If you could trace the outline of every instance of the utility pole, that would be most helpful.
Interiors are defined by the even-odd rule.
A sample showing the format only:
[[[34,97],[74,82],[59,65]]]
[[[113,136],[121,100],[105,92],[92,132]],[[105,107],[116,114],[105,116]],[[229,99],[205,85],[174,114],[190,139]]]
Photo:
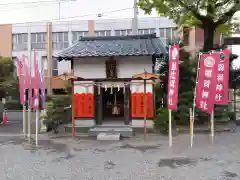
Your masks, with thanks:
[[[134,10],[133,25],[133,35],[138,35],[138,12],[139,14],[138,9],[138,4],[137,6],[138,0],[134,0]]]
[[[78,0],[57,0],[58,6],[58,16],[57,14],[58,18],[57,16],[58,20],[61,20],[61,3],[63,2],[67,2],[76,1]]]
[[[29,66],[28,64],[29,68],[30,82],[30,87],[28,89],[28,116],[27,120],[28,118],[28,124],[27,122],[28,128],[28,137],[30,141],[31,135],[31,105],[30,107],[32,96],[32,57],[31,36],[31,23],[29,23],[28,28],[28,56],[29,60],[28,58]]]
[[[47,78],[48,76],[47,82],[48,80],[47,93],[48,95],[52,95],[52,67],[53,63],[52,58],[52,24],[53,23],[49,22],[47,24],[47,65],[48,63],[47,68]]]

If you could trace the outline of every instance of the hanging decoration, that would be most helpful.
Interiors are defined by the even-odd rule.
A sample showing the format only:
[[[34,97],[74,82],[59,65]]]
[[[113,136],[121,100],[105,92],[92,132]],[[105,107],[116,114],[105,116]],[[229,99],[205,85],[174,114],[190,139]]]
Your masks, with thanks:
[[[96,87],[98,88],[98,95],[102,94],[101,93],[101,85]]]
[[[124,82],[123,89],[123,94],[125,94],[125,88],[126,84]]]
[[[117,103],[117,99],[116,95],[117,93],[115,89],[114,96],[114,103],[112,111],[113,116],[114,115],[119,115],[120,113],[120,109],[118,107]]]
[[[113,94],[113,85],[111,83],[110,88],[110,93]]]

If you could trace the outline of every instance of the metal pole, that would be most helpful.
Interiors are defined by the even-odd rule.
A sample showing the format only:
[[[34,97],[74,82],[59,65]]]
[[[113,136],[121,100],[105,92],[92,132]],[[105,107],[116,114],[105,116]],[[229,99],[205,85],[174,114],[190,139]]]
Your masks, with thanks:
[[[169,109],[169,146],[171,149],[172,145],[172,110]]]
[[[198,80],[199,72],[200,58],[202,54],[203,53],[199,53],[197,67],[196,72],[197,70],[196,74],[197,72],[196,76],[196,80],[194,93],[193,104],[192,120],[192,130],[191,145],[192,148],[193,144],[193,139],[194,133],[193,135],[194,129],[195,114],[195,110],[196,102],[195,104],[196,98],[196,91]]]
[[[134,11],[133,26],[133,35],[137,35],[138,33],[138,4],[137,6],[138,0],[134,0]]]
[[[210,120],[211,124],[211,141],[213,144],[214,140],[214,108],[213,111],[211,114],[211,122]]]
[[[29,64],[29,68],[30,80],[28,92],[28,119],[28,138],[31,138],[31,106],[30,108],[31,101],[32,97],[31,99],[32,91],[32,64],[31,60],[32,62],[31,46],[31,24],[29,24],[28,29],[28,50]]]
[[[36,126],[35,139],[36,145],[38,145],[38,136],[39,122],[39,107],[38,108],[37,106],[36,115]],[[37,98],[37,100],[38,102],[37,101],[38,107],[39,105],[39,98]]]
[[[192,149],[192,140],[191,142],[193,135],[193,117],[192,112],[193,114],[192,108],[189,108],[189,114],[190,120],[189,118],[190,130],[190,145]]]
[[[61,3],[62,2],[58,1],[58,18],[60,21],[61,17]]]
[[[236,109],[236,89],[234,86],[233,95],[233,99],[234,103],[233,101],[234,111],[234,120],[237,126],[237,117],[236,112],[237,114]]]
[[[27,115],[26,106],[26,99],[25,97],[25,102],[23,106],[23,128],[24,138],[26,138],[26,134],[27,134],[26,130],[26,126],[27,122],[26,124],[27,119]],[[25,92],[26,94],[26,91]]]

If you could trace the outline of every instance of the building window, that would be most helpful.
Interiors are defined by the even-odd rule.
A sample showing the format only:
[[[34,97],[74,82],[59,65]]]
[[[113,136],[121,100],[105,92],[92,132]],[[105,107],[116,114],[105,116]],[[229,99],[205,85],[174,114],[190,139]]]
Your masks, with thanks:
[[[52,60],[53,61],[52,64],[53,62],[52,67],[52,74],[53,76],[57,76],[58,74],[58,60],[57,59],[53,57]]]
[[[87,31],[75,31],[73,32],[72,33],[72,41],[75,42],[81,39],[80,38],[80,37],[84,37],[89,35],[89,32]]]
[[[113,58],[115,57],[109,57],[109,59],[105,61],[106,71],[106,78],[117,78],[117,64],[115,59]]]
[[[140,35],[148,34],[152,34],[155,33],[155,29],[153,28],[151,29],[139,29],[138,32]]]
[[[151,34],[155,33],[155,29],[153,28],[149,29],[139,29],[138,32],[139,35],[150,34]]]
[[[160,38],[164,44],[166,44],[172,41],[173,41],[174,37],[174,28],[161,28],[159,29],[160,37]]]
[[[130,29],[126,29],[124,30],[115,30],[115,35],[118,36],[124,36],[131,35],[132,34],[132,30]]]
[[[13,34],[12,40],[13,38],[12,47],[14,51],[18,51],[27,50],[28,48],[28,34],[26,33],[23,33],[19,34]]]
[[[95,31],[95,36],[111,36],[111,30],[103,30],[101,31]]]
[[[58,61],[57,59],[53,57],[52,60],[52,74],[53,76],[57,76],[58,74]],[[48,63],[47,58],[46,56],[42,56],[42,60],[41,62],[42,66],[41,66],[44,73],[46,76],[47,72],[46,72],[48,69]]]
[[[45,49],[46,47],[46,33],[32,33],[31,36],[31,48],[34,49]]]
[[[69,45],[68,36],[68,32],[54,32],[53,34],[52,32],[53,44],[53,49],[63,49],[68,47]]]

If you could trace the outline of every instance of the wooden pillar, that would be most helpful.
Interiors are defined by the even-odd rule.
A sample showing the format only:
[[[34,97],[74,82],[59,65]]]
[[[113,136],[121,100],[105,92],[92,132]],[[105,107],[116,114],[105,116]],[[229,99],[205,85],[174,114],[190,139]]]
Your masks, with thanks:
[[[75,113],[74,98],[74,79],[71,80],[72,92],[71,91],[72,95],[72,137],[75,138],[76,132],[76,128],[75,117]],[[73,77],[74,75],[74,60],[71,60],[71,73]]]
[[[131,115],[130,100],[131,96],[130,85],[125,86],[127,87],[123,87],[125,88],[124,101],[124,124],[129,125],[129,124],[131,120]]]
[[[95,115],[94,116],[95,124],[100,125],[102,124],[103,118],[103,88],[99,87],[101,88],[97,87],[100,85],[94,85],[94,106],[95,104],[94,108],[95,106],[94,110],[95,114],[94,112]],[[100,93],[99,91],[100,89]]]

